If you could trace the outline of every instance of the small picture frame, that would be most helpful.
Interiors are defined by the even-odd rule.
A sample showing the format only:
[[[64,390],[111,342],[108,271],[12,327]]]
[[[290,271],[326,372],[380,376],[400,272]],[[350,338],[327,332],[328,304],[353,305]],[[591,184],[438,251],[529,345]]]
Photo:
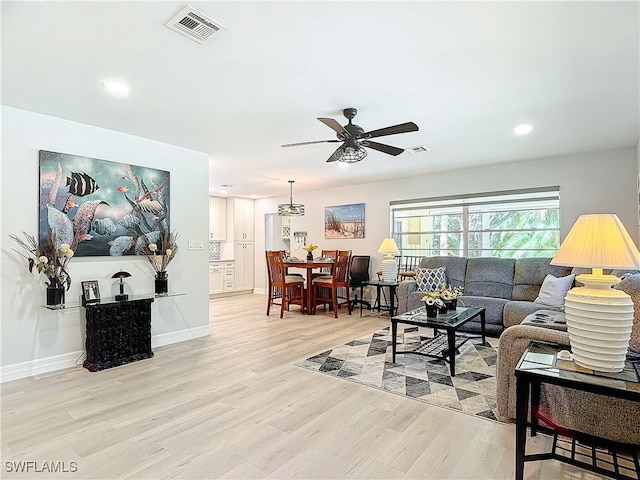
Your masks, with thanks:
[[[81,281],[82,295],[82,305],[86,306],[87,304],[98,303],[100,302],[100,296],[99,285],[97,280],[90,281]]]

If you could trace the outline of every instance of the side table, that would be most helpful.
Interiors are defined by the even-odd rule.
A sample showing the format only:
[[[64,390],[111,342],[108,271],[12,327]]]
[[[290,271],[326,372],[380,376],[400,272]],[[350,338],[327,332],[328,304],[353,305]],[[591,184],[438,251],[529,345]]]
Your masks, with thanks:
[[[558,385],[562,387],[640,402],[640,366],[628,360],[622,373],[608,373],[596,372],[576,366],[572,361],[558,359],[557,355],[565,346],[532,341],[515,368],[516,386],[516,451],[515,474],[516,480],[522,480],[524,475],[524,462],[531,461],[554,459],[617,479],[631,480],[640,478],[640,466],[638,458],[640,446],[614,442],[554,425],[539,412],[540,392],[542,384]],[[527,426],[531,426],[531,436],[535,436],[538,430],[554,435],[552,452],[526,455],[526,442]],[[558,444],[558,434],[571,439],[571,448],[562,448]],[[607,449],[612,461],[604,461],[598,457],[599,449]],[[538,424],[540,419],[552,427],[544,427]],[[591,451],[590,456],[577,451],[585,449]],[[612,469],[603,468],[604,464],[610,465]],[[526,420],[530,412],[531,423]]]
[[[390,296],[389,304],[388,309],[390,313],[390,317],[393,317],[395,312],[395,307],[396,289],[400,284],[397,282],[388,282],[381,280],[370,280],[361,283],[360,288],[360,294],[362,298],[364,286],[376,286],[376,300],[375,305],[370,309],[372,310],[377,309],[379,313],[381,309],[381,304],[380,299],[382,295],[382,288],[388,288]],[[362,302],[360,305],[360,317],[362,317]]]

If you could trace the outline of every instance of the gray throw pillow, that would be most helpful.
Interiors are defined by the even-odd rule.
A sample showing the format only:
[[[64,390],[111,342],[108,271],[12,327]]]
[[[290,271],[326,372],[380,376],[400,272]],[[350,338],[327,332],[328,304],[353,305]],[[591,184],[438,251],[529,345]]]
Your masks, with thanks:
[[[443,266],[435,269],[423,268],[416,268],[415,272],[416,272],[415,278],[417,285],[417,289],[422,292],[429,291],[434,291],[440,288],[442,284],[447,284],[446,271],[446,267]]]

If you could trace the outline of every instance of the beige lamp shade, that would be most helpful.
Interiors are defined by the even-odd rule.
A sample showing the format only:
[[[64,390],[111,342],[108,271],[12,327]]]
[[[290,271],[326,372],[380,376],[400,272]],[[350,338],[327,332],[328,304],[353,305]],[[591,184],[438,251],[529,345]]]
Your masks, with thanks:
[[[640,265],[640,253],[617,216],[613,214],[581,215],[567,235],[551,263],[566,266],[592,268],[592,274],[584,274],[576,276],[576,281],[582,283],[585,287],[575,287],[568,292],[565,298],[565,313],[570,343],[575,363],[585,368],[606,372],[619,372],[623,370],[631,333],[634,315],[634,306],[630,296],[620,290],[610,288],[621,280],[613,275],[603,275],[603,269],[638,269]]]
[[[400,253],[395,241],[391,238],[385,238],[378,249],[378,253],[389,255],[398,255]]]
[[[622,223],[615,214],[592,214],[580,216],[565,238],[551,263],[557,265],[591,268],[624,269],[640,269],[640,253]]]

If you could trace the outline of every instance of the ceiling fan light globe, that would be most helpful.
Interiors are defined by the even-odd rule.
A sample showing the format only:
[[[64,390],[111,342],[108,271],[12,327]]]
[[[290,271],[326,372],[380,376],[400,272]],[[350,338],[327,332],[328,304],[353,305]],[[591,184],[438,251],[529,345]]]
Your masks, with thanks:
[[[339,162],[348,163],[356,163],[362,160],[367,156],[367,152],[364,148],[360,147],[354,148],[350,146],[341,146],[335,151],[334,155]]]

